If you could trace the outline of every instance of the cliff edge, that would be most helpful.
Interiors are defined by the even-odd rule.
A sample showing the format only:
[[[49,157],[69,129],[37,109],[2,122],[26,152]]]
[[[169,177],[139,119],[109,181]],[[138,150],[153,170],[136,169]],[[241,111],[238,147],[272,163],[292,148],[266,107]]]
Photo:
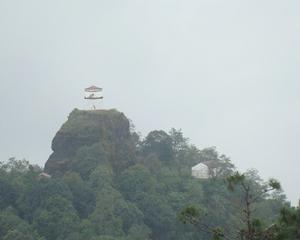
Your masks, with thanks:
[[[67,121],[65,122],[55,136],[52,142],[52,148],[53,152],[50,156],[45,165],[45,172],[54,175],[62,175],[68,171],[74,171],[80,173],[85,179],[95,167],[102,164],[110,167],[117,171],[131,164],[134,160],[134,146],[130,132],[130,125],[129,121],[124,114],[115,110],[100,110],[88,111],[75,109],[70,114]]]

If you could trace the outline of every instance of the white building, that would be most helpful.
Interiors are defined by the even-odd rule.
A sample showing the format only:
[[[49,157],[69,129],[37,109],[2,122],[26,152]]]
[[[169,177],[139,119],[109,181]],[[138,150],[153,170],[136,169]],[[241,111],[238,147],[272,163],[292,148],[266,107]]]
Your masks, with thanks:
[[[217,171],[217,163],[214,161],[206,161],[208,162],[203,162],[196,165],[192,167],[192,176],[196,178],[203,179],[207,179],[211,177],[215,176],[215,175]]]
[[[51,178],[51,175],[48,174],[44,172],[43,172],[39,174],[39,177],[47,178]]]

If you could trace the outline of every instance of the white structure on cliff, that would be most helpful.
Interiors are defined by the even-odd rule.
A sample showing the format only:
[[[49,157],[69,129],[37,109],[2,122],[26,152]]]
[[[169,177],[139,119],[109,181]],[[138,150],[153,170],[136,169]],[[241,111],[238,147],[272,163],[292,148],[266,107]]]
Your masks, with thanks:
[[[102,92],[103,89],[93,85],[85,89],[85,94],[84,99],[88,101],[91,108],[91,109],[96,110],[96,107],[100,102],[103,99]]]
[[[203,179],[207,179],[215,176],[217,172],[218,164],[214,161],[205,161],[207,162],[202,162],[192,167],[192,176],[196,178]]]

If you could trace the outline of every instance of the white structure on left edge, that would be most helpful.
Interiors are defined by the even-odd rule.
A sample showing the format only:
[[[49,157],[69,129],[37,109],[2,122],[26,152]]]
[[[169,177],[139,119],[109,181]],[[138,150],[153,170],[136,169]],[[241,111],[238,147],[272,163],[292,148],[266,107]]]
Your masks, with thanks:
[[[214,161],[208,161],[206,162],[202,162],[192,167],[192,176],[196,178],[203,179],[207,179],[215,176],[217,172],[218,166],[217,166],[218,164]]]
[[[51,178],[51,175],[48,174],[44,172],[43,172],[39,174],[39,177],[50,178]]]

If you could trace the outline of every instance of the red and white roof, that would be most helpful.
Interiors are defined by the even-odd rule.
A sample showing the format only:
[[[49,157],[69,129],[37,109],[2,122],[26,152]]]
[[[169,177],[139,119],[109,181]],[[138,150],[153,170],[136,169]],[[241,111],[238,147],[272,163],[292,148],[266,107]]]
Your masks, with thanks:
[[[102,91],[102,88],[100,88],[96,86],[93,85],[87,88],[85,88],[85,91],[88,92],[98,92]]]

